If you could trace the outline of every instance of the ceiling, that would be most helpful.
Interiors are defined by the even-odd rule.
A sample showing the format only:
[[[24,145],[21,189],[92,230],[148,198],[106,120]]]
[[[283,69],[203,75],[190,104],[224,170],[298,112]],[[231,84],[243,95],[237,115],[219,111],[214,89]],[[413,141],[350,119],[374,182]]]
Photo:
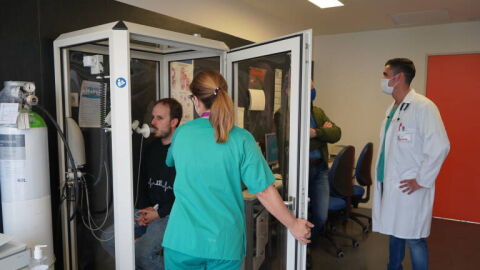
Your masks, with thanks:
[[[197,24],[253,41],[257,41],[306,29],[313,29],[314,35],[332,34],[415,26],[480,20],[480,0],[340,0],[346,6],[326,9],[321,9],[306,0],[179,0],[165,1],[143,0],[117,0],[125,3]]]
[[[392,28],[400,26],[424,25],[475,20],[480,19],[480,0],[340,0],[345,6],[326,9],[321,9],[306,0],[241,0],[252,7],[272,16],[293,22],[306,28],[312,28],[315,34],[330,34]],[[403,14],[406,18],[403,25],[397,25],[392,19],[392,15],[396,15]]]

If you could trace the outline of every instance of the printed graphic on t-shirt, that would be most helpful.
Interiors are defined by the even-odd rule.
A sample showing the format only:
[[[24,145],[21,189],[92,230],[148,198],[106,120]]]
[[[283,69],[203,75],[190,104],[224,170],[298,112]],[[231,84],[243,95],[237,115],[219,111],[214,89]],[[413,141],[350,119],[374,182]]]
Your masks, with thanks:
[[[161,187],[164,191],[165,193],[167,190],[171,190],[173,189],[171,185],[168,185],[168,182],[163,180],[155,180],[151,178],[150,178],[148,182],[149,188],[153,188],[151,187],[154,186]]]

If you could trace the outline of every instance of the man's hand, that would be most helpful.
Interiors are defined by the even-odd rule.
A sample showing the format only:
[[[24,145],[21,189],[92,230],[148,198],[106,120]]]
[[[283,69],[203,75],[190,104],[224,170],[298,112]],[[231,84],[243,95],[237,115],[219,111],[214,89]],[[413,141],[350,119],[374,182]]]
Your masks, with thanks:
[[[148,207],[140,210],[139,211],[140,216],[139,217],[135,219],[140,226],[146,226],[153,221],[159,218],[158,212],[152,207]]]
[[[311,236],[311,230],[314,226],[313,224],[304,219],[298,219],[297,217],[294,224],[289,228],[288,228],[291,234],[299,241],[304,244],[307,244],[311,242],[309,239]]]
[[[327,123],[326,121],[323,125],[323,128],[329,128],[333,127],[333,124],[332,123],[327,121]]]
[[[316,130],[312,128],[310,128],[310,138],[313,138],[317,136]],[[329,128],[333,127],[333,124],[332,123],[327,121],[327,122],[324,123],[322,127],[325,128]]]
[[[408,194],[409,195],[416,191],[417,190],[423,187],[418,184],[416,180],[417,179],[406,179],[408,180],[404,180],[400,181],[400,188],[402,191],[403,192]]]

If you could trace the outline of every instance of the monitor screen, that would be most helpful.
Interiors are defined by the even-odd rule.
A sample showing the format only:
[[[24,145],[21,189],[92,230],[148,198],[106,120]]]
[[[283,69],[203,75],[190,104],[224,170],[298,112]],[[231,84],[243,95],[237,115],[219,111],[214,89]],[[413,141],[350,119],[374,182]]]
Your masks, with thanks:
[[[279,157],[277,138],[277,137],[275,133],[269,133],[265,134],[265,150],[266,160],[269,165],[273,165],[278,163]]]

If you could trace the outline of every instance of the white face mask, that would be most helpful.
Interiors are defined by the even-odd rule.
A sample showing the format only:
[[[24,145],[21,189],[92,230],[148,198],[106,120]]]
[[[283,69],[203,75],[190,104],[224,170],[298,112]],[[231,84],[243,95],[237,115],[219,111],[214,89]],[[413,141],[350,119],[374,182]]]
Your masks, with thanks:
[[[393,92],[395,86],[388,86],[388,84],[391,79],[381,79],[381,90],[386,94],[391,95]]]

